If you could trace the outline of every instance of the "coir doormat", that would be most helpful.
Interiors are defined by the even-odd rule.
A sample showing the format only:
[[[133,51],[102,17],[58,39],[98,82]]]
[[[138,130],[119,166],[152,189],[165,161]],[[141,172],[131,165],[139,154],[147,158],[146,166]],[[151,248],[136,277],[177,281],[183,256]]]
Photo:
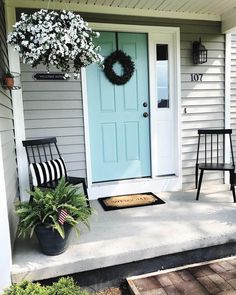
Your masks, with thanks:
[[[98,198],[98,200],[102,206],[105,211],[115,210],[120,209],[137,207],[164,204],[165,202],[152,193],[148,192],[148,193],[135,194],[125,195],[115,196],[102,198]]]

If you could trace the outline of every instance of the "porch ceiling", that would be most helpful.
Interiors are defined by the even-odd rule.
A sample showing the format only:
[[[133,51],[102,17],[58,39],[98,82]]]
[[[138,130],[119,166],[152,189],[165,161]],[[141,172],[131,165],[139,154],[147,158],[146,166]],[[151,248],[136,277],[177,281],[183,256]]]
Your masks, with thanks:
[[[76,11],[98,13],[100,13],[143,16],[173,18],[188,19],[197,19],[215,21],[222,21],[222,30],[224,33],[234,29],[236,26],[236,0],[197,0],[199,1],[193,0],[50,0],[5,0],[5,2],[10,4],[11,6],[33,8],[47,8],[49,1],[50,3],[50,8],[61,9],[70,9]]]

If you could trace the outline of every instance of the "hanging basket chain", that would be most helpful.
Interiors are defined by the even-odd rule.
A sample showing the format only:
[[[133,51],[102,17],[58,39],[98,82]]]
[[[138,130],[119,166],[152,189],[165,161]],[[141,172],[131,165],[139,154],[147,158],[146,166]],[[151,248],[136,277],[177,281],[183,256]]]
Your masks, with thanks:
[[[51,2],[51,0],[48,0],[47,6],[47,10],[48,10]]]

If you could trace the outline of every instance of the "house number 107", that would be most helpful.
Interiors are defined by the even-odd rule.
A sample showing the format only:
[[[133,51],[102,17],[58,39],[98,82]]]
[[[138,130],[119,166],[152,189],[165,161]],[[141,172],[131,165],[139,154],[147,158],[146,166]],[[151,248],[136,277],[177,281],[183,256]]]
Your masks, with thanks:
[[[193,73],[195,74],[191,74],[191,82],[202,82],[203,74],[201,74]]]

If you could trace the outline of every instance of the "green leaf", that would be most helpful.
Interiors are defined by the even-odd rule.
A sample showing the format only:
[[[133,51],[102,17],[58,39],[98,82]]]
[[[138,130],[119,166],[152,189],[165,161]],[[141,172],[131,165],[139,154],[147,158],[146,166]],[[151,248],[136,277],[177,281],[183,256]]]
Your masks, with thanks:
[[[42,223],[44,223],[47,218],[55,212],[53,211],[51,211],[47,213],[42,220]]]
[[[57,230],[61,237],[64,239],[65,237],[64,227],[62,227],[57,221],[53,226],[53,228]]]
[[[76,232],[77,237],[79,238],[80,236],[80,232],[79,228],[75,226],[74,228]]]

